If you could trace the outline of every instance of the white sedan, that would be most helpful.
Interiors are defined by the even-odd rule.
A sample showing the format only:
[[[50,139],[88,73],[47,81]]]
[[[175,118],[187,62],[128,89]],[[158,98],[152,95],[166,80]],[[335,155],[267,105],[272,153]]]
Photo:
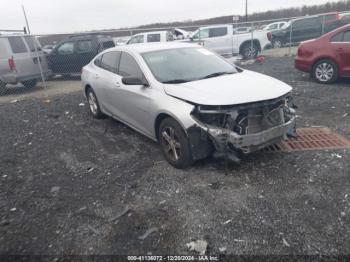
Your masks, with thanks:
[[[160,144],[164,156],[169,163],[178,168],[184,168],[190,165],[196,160],[206,158],[214,153],[214,157],[226,157],[233,161],[239,161],[240,156],[270,145],[285,138],[295,125],[295,113],[292,108],[291,87],[284,83],[271,77],[239,68],[211,51],[197,45],[182,43],[156,43],[114,47],[102,52],[83,68],[82,77],[82,85],[84,94],[88,99],[90,111],[94,117],[101,118],[107,115],[122,122]]]

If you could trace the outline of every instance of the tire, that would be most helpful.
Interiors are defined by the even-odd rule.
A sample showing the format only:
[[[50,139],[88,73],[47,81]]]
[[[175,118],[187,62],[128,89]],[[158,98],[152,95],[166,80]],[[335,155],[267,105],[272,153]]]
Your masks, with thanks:
[[[171,118],[165,118],[161,123],[159,127],[158,133],[159,141],[160,147],[161,145],[162,152],[165,158],[170,164],[176,168],[181,169],[188,167],[194,163],[194,161],[191,152],[189,141],[184,131],[178,122]]]
[[[318,82],[323,84],[327,84],[335,82],[338,78],[338,70],[337,66],[333,61],[326,59],[317,62],[313,67],[312,75],[314,79]]]
[[[282,48],[283,46],[283,41],[279,38],[277,38],[273,40],[272,43],[273,48]]]
[[[23,86],[25,86],[27,88],[31,88],[35,87],[38,82],[38,80],[27,80],[29,81],[25,81],[21,82]]]
[[[251,51],[251,47],[252,47],[250,42],[243,44],[243,45],[240,50],[241,50],[240,53],[242,55],[243,59],[249,59],[256,58],[259,52],[259,48],[256,43],[253,43],[253,51]]]
[[[100,109],[99,103],[98,102],[97,97],[92,88],[88,88],[86,92],[87,101],[88,99],[90,113],[92,114],[94,118],[99,119],[105,118],[105,116]]]

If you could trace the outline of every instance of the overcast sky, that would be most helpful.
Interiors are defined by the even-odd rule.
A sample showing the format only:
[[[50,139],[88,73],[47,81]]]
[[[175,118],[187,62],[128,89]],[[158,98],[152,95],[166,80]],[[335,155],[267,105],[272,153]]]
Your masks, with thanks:
[[[182,21],[188,19],[200,19],[232,14],[243,15],[245,12],[245,0],[93,0],[0,0],[0,29],[22,29],[25,23],[22,12],[21,5],[23,3],[26,9],[32,33],[36,34],[49,33],[66,33],[86,30],[103,29],[108,29],[133,26],[158,22],[163,22]],[[256,12],[297,6],[317,4],[323,4],[330,0],[248,0],[249,5],[248,12]]]

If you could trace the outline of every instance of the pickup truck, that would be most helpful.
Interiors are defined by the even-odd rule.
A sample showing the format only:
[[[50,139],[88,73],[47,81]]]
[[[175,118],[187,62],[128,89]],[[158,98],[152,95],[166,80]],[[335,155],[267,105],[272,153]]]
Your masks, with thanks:
[[[254,31],[249,33],[239,34],[234,34],[234,29],[232,25],[217,25],[211,26],[202,27],[198,29],[194,32],[190,38],[190,42],[196,42],[201,44],[207,48],[212,50],[221,55],[225,56],[239,54],[245,59],[255,57],[264,49],[271,44],[271,33],[266,31]]]

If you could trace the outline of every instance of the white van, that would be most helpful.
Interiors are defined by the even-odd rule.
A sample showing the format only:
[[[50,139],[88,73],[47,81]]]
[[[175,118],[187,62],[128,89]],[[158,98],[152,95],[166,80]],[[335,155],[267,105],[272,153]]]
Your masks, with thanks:
[[[44,53],[41,49],[41,46],[38,40],[34,36],[18,35],[0,35],[0,89],[6,87],[7,84],[14,84],[21,83],[26,87],[30,88],[35,86],[37,82],[41,79],[41,75],[38,60],[40,60],[43,72],[45,78],[48,78],[51,73],[48,67],[47,61]],[[34,50],[37,49],[37,52]]]

